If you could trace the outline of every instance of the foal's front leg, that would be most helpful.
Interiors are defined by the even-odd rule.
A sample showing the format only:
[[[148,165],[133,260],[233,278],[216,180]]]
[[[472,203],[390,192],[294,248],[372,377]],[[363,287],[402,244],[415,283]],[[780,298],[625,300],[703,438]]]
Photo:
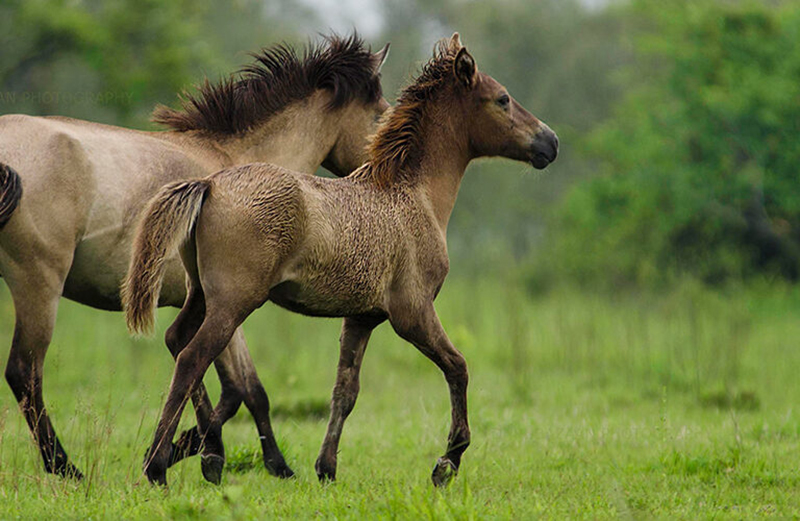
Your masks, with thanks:
[[[438,459],[432,474],[432,480],[435,486],[446,486],[458,472],[462,455],[470,443],[470,433],[467,415],[467,396],[468,374],[466,361],[463,356],[453,345],[448,338],[431,303],[424,310],[411,316],[406,312],[399,317],[391,317],[392,325],[400,336],[410,342],[441,369],[448,384],[450,392],[452,421],[445,455]]]
[[[331,412],[326,434],[315,467],[318,476],[321,481],[334,480],[336,472],[338,446],[344,422],[354,407],[360,387],[359,376],[362,361],[371,332],[382,320],[363,320],[356,318],[345,318],[343,324],[340,340],[340,355],[335,386],[333,391],[331,403]]]

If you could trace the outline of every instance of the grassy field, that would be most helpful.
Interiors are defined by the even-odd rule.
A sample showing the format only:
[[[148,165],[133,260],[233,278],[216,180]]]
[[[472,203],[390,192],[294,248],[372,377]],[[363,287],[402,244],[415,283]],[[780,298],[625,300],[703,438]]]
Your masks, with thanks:
[[[367,352],[359,401],[344,430],[337,483],[321,487],[312,468],[325,430],[326,406],[335,375],[339,323],[335,320],[307,319],[271,307],[254,314],[244,328],[261,377],[274,405],[276,436],[298,478],[286,482],[270,477],[260,464],[256,430],[243,411],[224,428],[229,464],[221,487],[204,483],[196,457],[171,469],[169,490],[150,487],[141,475],[141,460],[151,438],[173,365],[160,337],[176,311],[159,311],[159,336],[148,340],[129,339],[120,314],[100,312],[64,301],[45,369],[45,399],[66,449],[88,478],[79,485],[46,475],[9,388],[0,391],[0,518],[268,518],[277,517],[453,519],[482,518],[740,518],[800,516],[800,351],[800,290],[764,286],[716,294],[688,283],[663,295],[592,296],[565,289],[534,299],[504,281],[473,282],[455,279],[446,284],[437,306],[447,331],[470,363],[470,408],[473,443],[465,455],[460,475],[446,491],[433,490],[428,477],[435,460],[443,451],[450,417],[446,385],[437,369],[384,325],[377,330]],[[0,284],[0,353],[5,358],[12,334],[13,311],[5,285]],[[213,395],[218,394],[213,377],[206,378]],[[191,414],[184,414],[183,426],[193,424]]]

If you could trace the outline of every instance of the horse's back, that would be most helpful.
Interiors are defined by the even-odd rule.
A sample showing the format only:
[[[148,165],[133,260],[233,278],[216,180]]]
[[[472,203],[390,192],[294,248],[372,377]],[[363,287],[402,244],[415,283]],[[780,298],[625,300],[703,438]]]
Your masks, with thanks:
[[[22,193],[19,205],[0,234],[0,248],[8,254],[22,255],[28,250],[37,250],[74,247],[78,230],[85,224],[87,216],[78,210],[87,203],[86,186],[91,180],[86,152],[77,140],[61,128],[64,123],[53,122],[45,118],[20,115],[0,116],[0,162],[9,166],[19,175]]]
[[[22,196],[18,207],[0,233],[0,274],[22,266],[29,270],[42,263],[66,265],[69,272],[64,287],[64,296],[95,307],[119,309],[118,287],[128,265],[130,235],[138,213],[152,194],[161,186],[173,179],[199,177],[207,172],[199,163],[170,143],[155,138],[148,133],[68,118],[8,115],[0,117],[0,163],[8,164],[21,178]],[[178,280],[177,288],[182,288],[182,276]]]

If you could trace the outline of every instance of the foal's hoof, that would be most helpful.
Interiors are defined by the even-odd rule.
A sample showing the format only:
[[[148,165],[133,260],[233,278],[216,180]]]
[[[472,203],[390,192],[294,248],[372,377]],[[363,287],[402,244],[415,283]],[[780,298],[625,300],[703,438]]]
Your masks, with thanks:
[[[201,467],[202,473],[205,479],[212,484],[219,485],[221,482],[224,465],[225,461],[223,457],[213,454],[201,455]]]
[[[293,471],[284,461],[279,464],[273,464],[266,462],[264,464],[268,472],[272,475],[282,479],[286,479],[294,477],[296,475]]]
[[[336,468],[335,464],[331,466],[330,464],[324,463],[319,459],[315,464],[315,468],[319,481],[324,484],[334,482],[336,478]]]
[[[456,475],[458,470],[456,466],[447,458],[442,457],[437,460],[431,476],[433,483],[436,487],[443,487],[448,485]]]
[[[167,486],[166,471],[157,471],[147,466],[144,471],[145,475],[150,483],[150,484],[155,485],[166,487]]]

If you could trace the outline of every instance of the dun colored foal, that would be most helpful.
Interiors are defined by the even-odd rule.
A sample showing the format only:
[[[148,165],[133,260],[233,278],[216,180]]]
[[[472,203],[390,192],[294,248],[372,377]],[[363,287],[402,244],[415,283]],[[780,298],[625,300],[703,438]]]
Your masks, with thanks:
[[[131,266],[122,296],[131,331],[149,330],[163,272],[163,261],[177,247],[189,276],[189,296],[172,329],[196,331],[178,357],[173,378],[144,471],[152,482],[165,484],[171,444],[183,406],[213,360],[222,352],[234,332],[254,310],[269,301],[290,310],[312,316],[344,317],[340,356],[328,427],[315,468],[320,479],[335,479],[338,446],[343,424],[355,403],[359,388],[359,371],[370,334],[377,325],[388,320],[398,335],[410,342],[442,370],[450,390],[452,422],[445,454],[435,463],[432,478],[435,485],[445,485],[456,474],[471,437],[467,419],[467,364],[443,330],[433,304],[449,269],[446,241],[447,225],[466,166],[474,157],[502,156],[544,168],[557,157],[557,135],[515,101],[501,84],[479,70],[457,35],[439,45],[417,80],[403,91],[395,107],[387,112],[370,146],[368,163],[343,180],[314,178],[262,163],[227,169],[201,180],[169,184],[152,201],[137,229]]]

